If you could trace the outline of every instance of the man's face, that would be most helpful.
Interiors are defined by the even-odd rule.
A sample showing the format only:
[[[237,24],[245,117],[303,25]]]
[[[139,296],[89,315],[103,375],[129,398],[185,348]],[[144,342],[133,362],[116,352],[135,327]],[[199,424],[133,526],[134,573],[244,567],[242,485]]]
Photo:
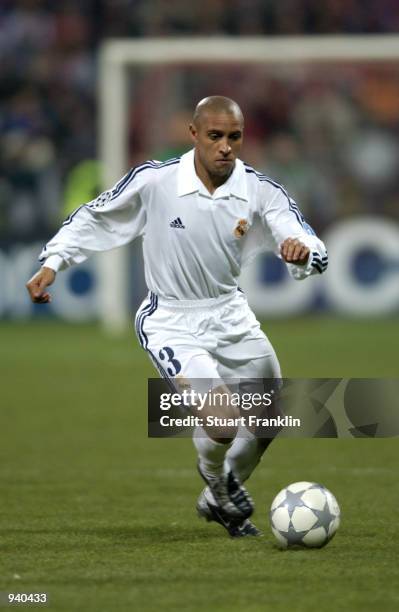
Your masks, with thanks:
[[[210,176],[227,179],[233,170],[235,161],[241,149],[243,138],[243,123],[241,118],[232,113],[209,113],[202,114],[197,125],[190,125],[190,130],[195,147],[197,159]]]

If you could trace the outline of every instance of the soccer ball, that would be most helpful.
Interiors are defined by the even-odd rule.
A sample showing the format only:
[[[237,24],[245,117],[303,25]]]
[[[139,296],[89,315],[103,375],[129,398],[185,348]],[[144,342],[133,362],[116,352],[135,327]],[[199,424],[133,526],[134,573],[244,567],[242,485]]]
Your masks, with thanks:
[[[321,547],[327,544],[335,534],[340,524],[340,508],[335,498],[330,491],[320,484],[308,482],[296,482],[281,490],[273,501],[270,512],[270,522],[272,531],[282,549],[293,546],[312,547]]]

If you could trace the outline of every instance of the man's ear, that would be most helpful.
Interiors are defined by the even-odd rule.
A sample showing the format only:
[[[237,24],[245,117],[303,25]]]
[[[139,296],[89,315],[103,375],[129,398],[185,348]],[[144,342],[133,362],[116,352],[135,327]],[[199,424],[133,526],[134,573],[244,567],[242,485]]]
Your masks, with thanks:
[[[190,124],[189,127],[190,134],[193,141],[195,144],[197,141],[197,135],[198,133],[196,128],[194,124]]]

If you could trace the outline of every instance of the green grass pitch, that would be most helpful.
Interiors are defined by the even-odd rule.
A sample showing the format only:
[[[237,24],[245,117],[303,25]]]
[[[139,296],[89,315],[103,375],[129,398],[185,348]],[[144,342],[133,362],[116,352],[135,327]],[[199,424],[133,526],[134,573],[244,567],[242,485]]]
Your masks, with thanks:
[[[398,440],[282,440],[274,442],[248,485],[256,503],[255,523],[265,530],[265,537],[230,540],[219,526],[203,523],[195,515],[195,502],[202,485],[195,468],[195,456],[189,439],[147,439],[146,426],[146,379],[155,374],[144,352],[139,348],[133,332],[120,339],[105,338],[97,326],[67,326],[45,322],[33,324],[0,324],[1,393],[0,500],[0,592],[48,592],[50,610],[115,611],[293,611],[394,610],[399,608],[398,520],[399,492],[397,469]],[[398,321],[345,321],[328,318],[268,322],[265,327],[279,355],[285,375],[317,377],[397,377]],[[344,520],[336,537],[324,550],[277,551],[267,523],[267,511],[276,492],[288,483],[301,479],[320,481],[333,491],[341,505]]]

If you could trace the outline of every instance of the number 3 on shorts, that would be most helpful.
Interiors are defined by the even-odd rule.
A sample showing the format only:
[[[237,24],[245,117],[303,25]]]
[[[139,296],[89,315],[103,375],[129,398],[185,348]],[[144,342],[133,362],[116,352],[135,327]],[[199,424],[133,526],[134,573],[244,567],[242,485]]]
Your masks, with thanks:
[[[159,351],[159,357],[161,361],[167,360],[167,364],[171,364],[171,367],[167,367],[167,373],[171,376],[176,376],[181,370],[181,363],[176,359],[174,359],[174,351],[170,347],[166,346]]]

